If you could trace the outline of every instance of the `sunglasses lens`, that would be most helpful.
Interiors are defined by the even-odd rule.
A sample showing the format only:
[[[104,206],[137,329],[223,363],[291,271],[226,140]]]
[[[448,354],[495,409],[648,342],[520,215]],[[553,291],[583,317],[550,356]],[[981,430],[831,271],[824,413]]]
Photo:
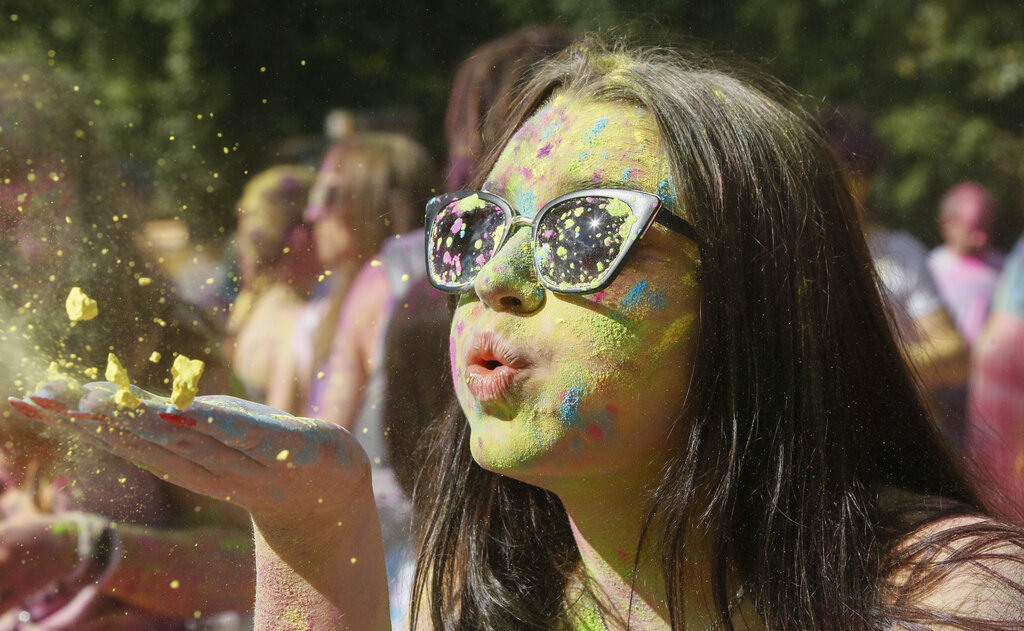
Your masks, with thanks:
[[[428,271],[434,283],[443,287],[460,288],[472,283],[479,271],[494,254],[506,231],[505,214],[498,205],[474,194],[450,202],[438,212],[427,235],[429,248]]]
[[[570,199],[553,206],[544,215],[538,223],[536,256],[539,268],[546,281],[555,289],[585,291],[596,288],[611,271],[626,244],[637,218],[628,204],[616,198],[594,196]]]

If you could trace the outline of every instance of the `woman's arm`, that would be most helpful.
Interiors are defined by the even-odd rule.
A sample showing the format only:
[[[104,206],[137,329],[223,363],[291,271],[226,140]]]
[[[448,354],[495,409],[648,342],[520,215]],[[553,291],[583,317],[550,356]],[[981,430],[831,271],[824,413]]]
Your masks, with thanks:
[[[373,364],[381,360],[382,329],[386,326],[392,306],[390,284],[383,266],[368,263],[358,272],[341,307],[324,377],[326,384],[323,396],[316,411],[317,416],[353,431],[370,375],[380,367]]]
[[[371,489],[367,486],[362,498],[350,497],[345,517],[326,520],[314,529],[301,518],[292,523],[255,516],[257,580],[256,628],[270,630],[332,630],[374,631],[390,629],[390,615],[383,559],[384,549]]]
[[[79,411],[64,415],[51,411],[39,419],[72,432],[146,468],[166,480],[203,494],[224,499],[248,510],[256,527],[257,580],[256,617],[260,629],[388,629],[389,623],[383,549],[372,493],[368,458],[349,433],[327,422],[293,417],[268,407],[228,397],[200,397],[187,410],[168,413],[167,400],[135,390],[144,403],[130,413],[117,409],[112,400],[116,388],[111,384],[91,384],[78,405]],[[43,392],[52,401],[61,397]]]

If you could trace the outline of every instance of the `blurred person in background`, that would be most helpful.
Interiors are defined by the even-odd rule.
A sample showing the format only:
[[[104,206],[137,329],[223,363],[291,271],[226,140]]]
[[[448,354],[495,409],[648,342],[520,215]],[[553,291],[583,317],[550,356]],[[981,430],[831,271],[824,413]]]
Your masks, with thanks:
[[[985,489],[986,499],[1010,517],[1018,518],[1024,509],[1024,234],[1007,257],[996,287],[987,323],[974,344],[967,416],[966,443],[972,460],[991,480],[992,486]]]
[[[255,175],[246,186],[237,207],[238,223],[236,235],[236,247],[242,289],[233,305],[228,326],[228,353],[235,373],[249,399],[266,402],[270,377],[279,362],[286,361],[291,354],[295,325],[311,295],[321,268],[313,247],[311,226],[302,220],[315,174],[312,169],[300,166],[276,166]]]
[[[271,378],[267,399],[269,404],[280,409],[333,416],[333,411],[350,403],[338,394],[345,390],[344,371],[334,365],[331,350],[342,304],[350,291],[358,292],[362,300],[372,301],[366,290],[353,283],[361,266],[372,259],[387,240],[422,225],[422,214],[417,203],[428,195],[432,176],[427,152],[416,142],[400,134],[376,132],[359,132],[344,137],[329,148],[318,171],[304,216],[313,229],[313,240],[317,257],[324,272],[324,279],[297,325],[290,362],[280,362]]]
[[[907,232],[889,229],[880,224],[868,201],[871,185],[885,158],[885,150],[865,113],[855,106],[843,106],[820,118],[820,130],[836,157],[861,212],[861,219],[877,276],[891,316],[897,339],[901,341],[909,362],[938,407],[936,413],[944,434],[952,447],[959,449],[962,445],[963,419],[962,394],[968,375],[968,349],[944,305],[928,269],[927,251],[921,242]]]
[[[0,57],[0,253],[0,395],[19,396],[57,375],[91,381],[102,375],[109,351],[117,354],[135,385],[167,392],[173,356],[178,352],[207,362],[202,386],[218,392],[228,387],[230,371],[200,310],[180,299],[173,287],[135,246],[142,213],[126,201],[117,171],[104,145],[100,130],[90,123],[85,98],[57,78],[51,69]],[[221,620],[237,619],[251,608],[254,586],[250,525],[243,513],[225,503],[184,491],[83,442],[44,430],[15,414],[3,413],[0,428],[0,629],[178,629],[210,621],[217,612],[226,612]],[[98,315],[89,321],[71,322],[64,303],[72,287],[78,287],[98,302]]]
[[[939,226],[944,243],[930,252],[928,259],[929,269],[945,305],[953,317],[959,332],[968,345],[973,345],[985,324],[998,277],[1003,265],[1005,255],[990,245],[990,236],[995,216],[995,203],[989,191],[978,182],[963,182],[947,191],[940,202]]]

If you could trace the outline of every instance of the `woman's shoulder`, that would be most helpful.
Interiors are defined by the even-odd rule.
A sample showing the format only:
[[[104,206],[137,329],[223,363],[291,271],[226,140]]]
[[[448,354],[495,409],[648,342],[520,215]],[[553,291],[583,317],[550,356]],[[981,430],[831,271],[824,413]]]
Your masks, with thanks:
[[[896,541],[883,564],[885,580],[885,603],[890,606],[893,628],[940,629],[1024,629],[1024,527],[976,512],[963,512],[925,521]]]

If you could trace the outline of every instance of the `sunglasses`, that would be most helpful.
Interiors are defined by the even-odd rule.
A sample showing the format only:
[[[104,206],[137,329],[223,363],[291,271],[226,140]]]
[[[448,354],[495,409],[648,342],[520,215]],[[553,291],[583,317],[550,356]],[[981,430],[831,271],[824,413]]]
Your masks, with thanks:
[[[531,248],[537,276],[543,286],[552,292],[570,294],[595,292],[607,287],[614,279],[631,249],[654,221],[697,242],[697,235],[692,225],[670,212],[659,212],[664,205],[657,195],[631,190],[602,188],[583,190],[560,196],[546,204],[532,219],[517,214],[508,202],[495,195],[479,191],[461,191],[440,195],[430,200],[426,207],[426,260],[429,280],[438,290],[454,293],[469,291],[481,269],[501,248],[518,225],[532,226]]]

